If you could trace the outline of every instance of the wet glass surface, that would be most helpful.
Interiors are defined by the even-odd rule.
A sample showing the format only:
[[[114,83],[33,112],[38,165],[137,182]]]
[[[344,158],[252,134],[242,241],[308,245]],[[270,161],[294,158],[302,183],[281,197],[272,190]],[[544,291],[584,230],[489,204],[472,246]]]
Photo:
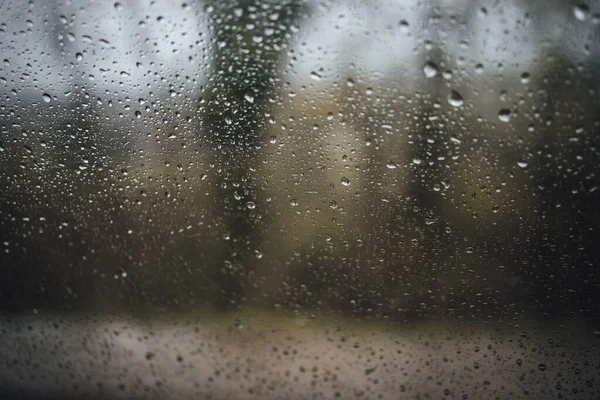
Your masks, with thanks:
[[[600,396],[599,252],[597,248],[599,213],[600,6],[594,2],[378,1],[233,1],[179,2],[141,0],[128,2],[3,1],[0,18],[0,259],[0,390],[15,396],[57,396],[61,398],[317,398],[478,398],[595,398]]]

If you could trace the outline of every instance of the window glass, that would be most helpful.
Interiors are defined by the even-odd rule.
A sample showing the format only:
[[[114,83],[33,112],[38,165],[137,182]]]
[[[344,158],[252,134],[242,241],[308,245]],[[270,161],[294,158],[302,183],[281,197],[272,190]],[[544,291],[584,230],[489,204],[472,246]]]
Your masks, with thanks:
[[[7,395],[70,398],[434,398],[595,398],[600,396],[599,252],[597,246],[599,219],[600,6],[594,2],[354,0],[121,1],[12,1],[0,4],[0,266],[0,387]]]

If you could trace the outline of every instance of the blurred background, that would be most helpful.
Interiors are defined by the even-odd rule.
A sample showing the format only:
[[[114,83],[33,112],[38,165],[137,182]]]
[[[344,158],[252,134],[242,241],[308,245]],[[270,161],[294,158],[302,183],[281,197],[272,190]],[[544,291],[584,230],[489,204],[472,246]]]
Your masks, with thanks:
[[[56,312],[127,313],[203,309],[222,311],[262,310],[408,320],[444,317],[479,321],[523,318],[598,325],[600,277],[597,245],[600,202],[598,187],[600,76],[600,7],[593,2],[548,1],[303,1],[139,1],[115,2],[3,1],[0,22],[0,217],[1,253],[0,308],[5,315]]]
[[[599,183],[600,148],[600,3],[592,1],[325,0],[129,1],[1,1],[0,7],[0,398],[207,398],[507,398],[598,398],[600,363]]]

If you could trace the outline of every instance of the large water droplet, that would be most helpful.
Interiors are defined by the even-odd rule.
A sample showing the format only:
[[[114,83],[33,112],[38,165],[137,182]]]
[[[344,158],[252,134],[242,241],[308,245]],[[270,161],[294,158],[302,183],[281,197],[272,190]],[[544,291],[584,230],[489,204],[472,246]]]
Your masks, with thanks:
[[[448,96],[448,100],[449,104],[457,108],[463,106],[464,102],[464,101],[460,93],[454,90],[452,90]]]
[[[400,27],[400,30],[404,33],[405,33],[409,32],[410,24],[405,20],[401,20],[399,23]]]
[[[436,76],[438,72],[438,68],[436,64],[430,61],[425,63],[423,67],[423,71],[426,77],[428,78],[432,78]]]
[[[45,93],[43,93],[42,97],[45,102],[48,103],[51,101],[51,96],[49,94]]]
[[[498,114],[498,119],[499,117],[500,121],[507,123],[510,121],[511,117],[511,110],[509,109],[504,108],[500,110]]]
[[[310,74],[310,75],[313,80],[320,81],[322,77],[321,75],[314,71],[313,70]]]
[[[517,164],[519,167],[524,169],[525,168],[529,165],[528,164],[526,161],[522,160],[518,160]]]
[[[585,4],[579,4],[575,6],[574,5],[573,11],[574,15],[578,20],[583,21],[587,18],[589,11],[589,7]]]
[[[350,179],[346,178],[348,177],[343,177],[341,180],[342,185],[347,186],[349,186],[351,183]]]

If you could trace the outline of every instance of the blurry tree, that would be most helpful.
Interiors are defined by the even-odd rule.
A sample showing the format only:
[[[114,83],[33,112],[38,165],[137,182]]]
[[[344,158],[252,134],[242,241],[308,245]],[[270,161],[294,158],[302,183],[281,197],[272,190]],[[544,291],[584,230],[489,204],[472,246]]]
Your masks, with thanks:
[[[206,266],[212,269],[218,295],[216,301],[218,307],[225,308],[239,302],[244,292],[243,288],[253,267],[253,260],[260,256],[260,233],[256,226],[261,217],[261,205],[256,203],[256,193],[260,188],[260,180],[255,174],[255,166],[261,145],[261,134],[269,120],[268,116],[271,102],[277,102],[273,88],[279,86],[280,64],[298,23],[309,8],[299,0],[291,0],[280,2],[239,0],[207,3],[205,10],[209,16],[209,27],[212,33],[212,71],[204,93],[202,115],[204,134],[211,147],[212,165],[218,176],[218,189],[214,196],[215,224],[221,228],[214,233],[228,238],[228,245],[214,256],[214,265]]]
[[[600,94],[593,71],[598,69],[598,47],[586,42],[593,28],[585,28],[584,21],[579,21],[569,3],[558,3],[552,8],[539,5],[538,14],[544,17],[533,20],[538,24],[554,22],[553,36],[541,53],[538,70],[534,72],[541,88],[535,94],[535,114],[531,116],[530,130],[538,139],[528,153],[532,182],[531,188],[537,200],[532,212],[531,225],[527,230],[528,234],[527,246],[522,250],[525,254],[519,273],[529,288],[533,306],[547,317],[560,318],[569,313],[582,311],[591,318],[597,311],[592,305],[594,301],[588,294],[600,289],[600,275],[595,262],[598,258],[597,233],[600,212],[597,197],[598,192],[594,182],[595,170],[599,160],[597,149],[600,144],[598,138],[600,123],[592,118],[600,101]],[[578,30],[578,34],[563,35],[568,28]],[[573,44],[573,37],[577,37],[581,43]],[[582,90],[588,86],[592,90]]]

